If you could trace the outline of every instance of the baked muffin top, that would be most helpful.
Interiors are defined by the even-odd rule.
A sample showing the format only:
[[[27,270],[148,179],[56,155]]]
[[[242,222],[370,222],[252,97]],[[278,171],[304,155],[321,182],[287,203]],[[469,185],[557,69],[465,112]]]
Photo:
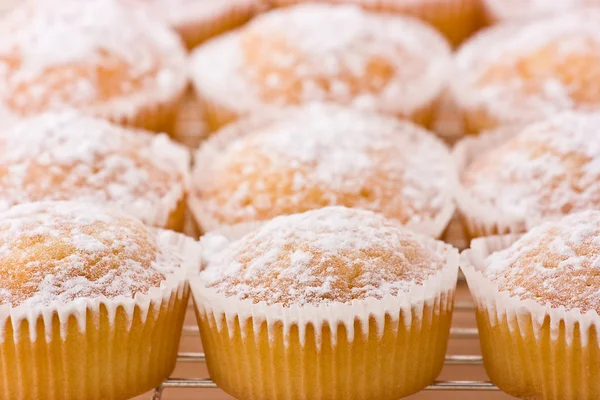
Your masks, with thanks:
[[[226,105],[240,114],[260,108],[266,104],[295,105],[310,101],[328,101],[404,115],[409,115],[436,99],[445,83],[449,64],[450,48],[441,35],[425,24],[407,17],[367,12],[354,5],[303,4],[272,11],[261,15],[239,30],[211,41],[195,50],[192,59],[192,73],[197,90],[217,103]]]
[[[300,214],[279,217],[263,225],[257,230],[234,242],[212,256],[200,276],[205,285],[224,295],[258,303],[290,305],[317,305],[330,302],[346,303],[371,297],[380,299],[387,295],[395,296],[421,284],[442,269],[445,263],[444,255],[438,254],[421,244],[417,236],[394,222],[369,211],[336,207],[329,207]]]
[[[166,277],[175,272],[181,265],[182,259],[175,249],[158,243],[156,235],[136,219],[118,211],[91,204],[70,202],[40,202],[16,206],[0,214],[0,304],[35,307],[62,305],[78,299],[113,298],[120,296],[132,298],[138,293],[146,294],[151,287],[159,287]]]
[[[501,145],[480,154],[466,168],[462,175],[462,184],[471,197],[485,206],[494,208],[504,214],[535,219],[556,216],[589,209],[600,208],[600,120],[600,116],[592,114],[581,114],[566,112],[546,121],[531,124],[517,133]]]
[[[448,172],[451,161],[446,146],[432,134],[416,125],[389,117],[338,106],[315,103],[243,120],[219,132],[205,144],[198,154],[193,183],[195,196],[205,211],[216,223],[224,225],[270,219],[279,215],[292,214],[331,205],[340,205],[372,210],[404,223],[434,219],[450,201],[449,178]]]
[[[17,204],[45,200],[74,200],[109,204],[132,212],[147,223],[155,223],[147,217],[161,207],[171,212],[184,197],[187,185],[188,153],[165,135],[158,135],[136,130],[127,129],[102,120],[72,112],[43,114],[24,121],[0,132],[0,211]]]
[[[185,83],[186,56],[184,48],[176,34],[166,27],[147,17],[147,13],[127,6],[118,0],[32,0],[24,3],[0,20],[0,117],[4,120],[9,117],[16,118],[37,114],[45,111],[70,108],[85,109],[101,115],[108,105],[117,105],[125,111],[148,98],[160,99],[172,97],[172,93]]]
[[[564,217],[560,220],[545,223],[531,230],[507,249],[491,254],[484,262],[484,274],[499,286],[499,290],[505,290],[521,299],[530,299],[544,305],[549,304],[554,307],[563,307],[567,310],[578,309],[583,313],[592,310],[600,313],[600,211],[589,210]]]
[[[136,5],[145,7],[151,14],[152,17],[162,20],[175,27],[179,27],[186,24],[197,23],[205,23],[215,17],[227,17],[227,13],[231,10],[235,11],[240,8],[253,8],[258,9],[263,2],[267,3],[262,0],[157,0],[121,0]]]
[[[452,81],[454,96],[463,108],[473,112],[481,112],[502,124],[513,123],[526,123],[550,117],[558,112],[567,110],[582,111],[600,111],[600,7],[580,12],[576,12],[520,24],[503,24],[481,32],[463,46],[456,56],[457,75]]]

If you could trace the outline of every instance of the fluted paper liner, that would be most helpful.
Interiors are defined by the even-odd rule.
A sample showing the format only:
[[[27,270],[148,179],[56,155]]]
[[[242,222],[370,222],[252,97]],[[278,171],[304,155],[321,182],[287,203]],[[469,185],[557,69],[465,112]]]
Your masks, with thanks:
[[[452,188],[458,209],[462,217],[470,237],[472,238],[486,236],[523,233],[541,221],[531,219],[526,216],[511,215],[493,206],[484,204],[470,193],[462,184],[462,175],[475,158],[505,142],[520,132],[519,127],[511,126],[496,129],[476,137],[469,137],[460,141],[453,150],[454,167]],[[503,190],[499,186],[498,191]]]
[[[424,245],[446,258],[446,264],[443,269],[420,285],[413,286],[409,292],[395,296],[387,295],[381,299],[371,298],[356,300],[349,304],[337,302],[298,306],[269,305],[225,296],[205,286],[199,277],[193,277],[190,281],[209,372],[216,383],[229,393],[242,398],[265,399],[332,399],[365,398],[394,399],[417,392],[433,382],[443,365],[452,314],[454,294],[457,276],[458,252],[450,246],[429,238],[419,237]],[[210,255],[210,246],[218,247],[227,243],[210,234],[203,242],[204,253]],[[235,229],[229,229],[228,235],[239,236]]]
[[[518,239],[520,235],[506,235],[477,239],[472,242],[472,248],[462,253],[461,266],[474,299],[480,336],[484,365],[493,383],[511,395],[524,398],[568,400],[597,399],[600,394],[600,345],[600,317],[594,310],[583,313],[578,309],[567,310],[539,303],[530,299],[522,300],[506,291],[499,290],[498,286],[482,274],[485,258],[493,252],[507,248]]]
[[[7,305],[0,306],[0,398],[13,400],[48,399],[126,399],[150,390],[169,376],[175,365],[180,335],[189,294],[188,276],[196,274],[200,264],[200,245],[188,237],[169,231],[157,230],[158,241],[177,247],[184,258],[180,271],[166,278],[160,286],[152,288],[145,294],[137,293],[133,299],[121,296],[115,298],[79,299],[65,305],[36,308],[24,306],[11,307]]]
[[[191,193],[188,199],[188,206],[193,215],[200,230],[205,233],[220,229],[227,226],[212,215],[211,211],[207,210],[203,203],[195,194],[194,187],[196,188],[212,174],[211,167],[215,161],[232,142],[248,133],[265,125],[272,121],[280,120],[285,118],[286,113],[293,113],[295,108],[284,108],[282,109],[269,109],[263,112],[243,119],[221,130],[218,134],[202,144],[194,156],[194,165],[191,176]],[[451,188],[453,183],[450,172],[446,198],[444,204],[435,217],[431,218],[423,217],[419,222],[414,219],[403,225],[409,229],[418,233],[437,238],[441,236],[452,218],[456,209]],[[448,169],[452,169],[450,164]],[[447,162],[451,164],[451,160]]]

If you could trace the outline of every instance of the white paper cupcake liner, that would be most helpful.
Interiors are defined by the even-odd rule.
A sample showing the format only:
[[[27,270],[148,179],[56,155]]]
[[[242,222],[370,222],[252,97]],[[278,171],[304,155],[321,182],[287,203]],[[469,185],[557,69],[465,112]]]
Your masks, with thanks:
[[[161,308],[160,305],[174,296],[180,300],[187,291],[187,278],[198,273],[201,262],[201,248],[198,242],[183,235],[169,231],[156,229],[157,240],[164,244],[175,246],[183,257],[183,261],[180,270],[165,279],[159,287],[150,288],[147,293],[137,293],[134,298],[119,296],[114,298],[76,299],[68,304],[35,308],[23,305],[14,307],[6,304],[0,306],[0,344],[4,341],[8,323],[12,324],[13,340],[18,343],[22,323],[27,321],[29,329],[29,339],[34,343],[37,339],[37,322],[40,318],[44,321],[46,342],[61,339],[65,340],[69,326],[69,322],[73,317],[78,324],[79,332],[86,332],[86,321],[88,314],[98,321],[101,308],[106,310],[109,321],[114,321],[119,310],[124,311],[130,327],[135,314],[140,316],[141,322],[147,321],[148,311],[152,308],[157,314]],[[54,337],[52,321],[57,314],[60,324],[60,338]]]
[[[519,129],[515,127],[504,127],[486,133],[476,137],[469,137],[460,141],[453,149],[454,168],[452,176],[453,182],[452,186],[458,210],[463,218],[466,227],[471,237],[476,237],[498,235],[514,233],[522,233],[540,221],[509,214],[495,207],[484,204],[472,195],[462,184],[462,175],[474,159],[505,142],[512,137],[519,133]]]
[[[194,156],[194,165],[191,175],[191,193],[188,199],[188,206],[201,232],[210,232],[224,227],[226,224],[214,217],[214,215],[194,193],[194,187],[200,187],[202,183],[211,178],[212,170],[211,168],[215,161],[232,142],[248,133],[266,125],[270,122],[285,119],[286,113],[293,113],[295,109],[290,107],[281,109],[268,109],[260,113],[247,117],[224,128],[201,145]],[[434,217],[424,217],[418,220],[414,219],[404,224],[408,229],[431,237],[438,238],[442,235],[454,215],[456,208],[452,191],[453,180],[450,172],[446,198],[443,205]],[[448,164],[448,170],[452,170],[452,162],[449,157]]]
[[[506,291],[501,291],[496,284],[483,275],[484,261],[491,253],[507,248],[518,239],[521,235],[505,235],[476,239],[472,242],[471,249],[464,251],[461,256],[461,268],[465,275],[477,309],[485,311],[492,325],[496,325],[503,321],[507,323],[511,332],[520,332],[526,322],[531,321],[534,335],[538,338],[545,321],[549,320],[550,335],[552,340],[556,340],[563,334],[569,345],[575,340],[579,340],[583,347],[587,345],[591,334],[595,332],[596,342],[600,341],[600,317],[596,311],[590,311],[583,313],[578,309],[567,310],[563,307],[554,307],[542,304],[530,299],[522,300]]]
[[[199,277],[191,277],[190,283],[196,308],[200,315],[223,315],[230,333],[236,325],[243,326],[248,319],[252,321],[255,334],[259,334],[261,323],[267,322],[269,338],[273,339],[273,327],[282,325],[285,340],[289,340],[291,330],[293,326],[297,327],[301,343],[305,340],[307,326],[311,324],[318,344],[321,338],[323,324],[333,327],[341,324],[345,326],[349,341],[354,337],[354,323],[359,320],[364,333],[369,331],[369,319],[375,319],[377,332],[380,336],[386,317],[398,322],[400,315],[407,327],[416,322],[423,320],[425,306],[431,307],[437,315],[452,312],[454,295],[457,279],[459,258],[458,251],[445,243],[423,236],[419,236],[420,242],[429,249],[443,256],[446,262],[442,270],[430,277],[420,285],[414,285],[409,291],[396,296],[386,295],[381,299],[371,298],[356,300],[349,304],[338,302],[323,303],[317,306],[309,305],[285,307],[277,304],[268,305],[264,302],[254,303],[250,300],[241,300],[218,293],[215,289],[207,288]],[[245,225],[244,229],[228,229],[220,231],[228,237],[208,236],[202,243],[204,257],[208,257],[229,241],[235,241],[247,233],[249,227]],[[216,321],[219,332],[223,327],[220,323],[222,318],[210,319]],[[336,335],[331,335],[334,341]]]

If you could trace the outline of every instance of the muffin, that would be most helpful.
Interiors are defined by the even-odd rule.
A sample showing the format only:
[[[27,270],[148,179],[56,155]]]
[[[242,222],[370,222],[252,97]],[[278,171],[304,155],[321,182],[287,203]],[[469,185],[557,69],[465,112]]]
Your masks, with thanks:
[[[177,31],[189,49],[194,47],[205,40],[241,25],[265,7],[265,0],[157,0],[126,0],[138,6],[145,7],[153,17],[163,21]]]
[[[23,400],[128,399],[156,387],[169,376],[175,365],[180,335],[189,294],[186,276],[199,268],[200,251],[192,239],[167,231],[152,231],[136,219],[118,211],[91,204],[70,202],[41,202],[16,206],[0,214],[0,396],[5,399]]]
[[[211,378],[226,392],[239,399],[394,399],[414,393],[431,384],[442,368],[450,326],[457,272],[458,255],[456,250],[441,242],[417,236],[396,223],[370,211],[337,207],[329,207],[300,214],[279,217],[241,238],[208,237],[203,246],[208,252],[206,267],[199,277],[192,278],[191,283],[204,351]]]
[[[480,341],[485,369],[494,384],[507,393],[518,398],[544,400],[591,400],[600,397],[599,329],[600,325],[600,283],[597,270],[600,257],[600,211],[589,210],[540,225],[519,239],[513,235],[478,239],[472,243],[472,249],[464,252],[461,264],[475,302]]]
[[[120,124],[168,132],[172,130],[179,102],[187,86],[185,49],[174,31],[147,17],[147,13],[122,4],[120,0],[34,0],[25,2],[0,20],[0,119],[4,125],[45,112],[75,108],[87,114],[107,119]]]
[[[563,215],[589,209],[600,209],[600,115],[566,112],[548,120],[531,124],[522,129],[502,128],[479,137],[465,140],[456,146],[454,153],[457,168],[458,182],[454,185],[457,204],[472,237],[499,234],[524,232],[544,219],[559,218]]]
[[[280,215],[293,214],[328,206],[337,205],[372,210],[402,223],[419,232],[437,237],[443,232],[454,211],[452,196],[451,158],[445,145],[431,133],[409,122],[368,112],[363,112],[339,106],[313,103],[299,107],[264,113],[240,120],[218,132],[201,147],[196,155],[189,204],[202,231],[210,231],[224,226],[268,220]]]
[[[276,10],[261,15],[239,30],[209,41],[195,50],[191,58],[191,76],[198,96],[205,106],[209,125],[214,130],[241,116],[267,108],[296,105],[313,101],[325,101],[384,112],[400,117],[407,117],[425,125],[431,125],[436,101],[445,85],[450,63],[450,50],[448,44],[435,30],[416,20],[394,15],[371,13],[350,5],[305,4]]]
[[[523,20],[537,18],[571,11],[590,6],[596,6],[600,5],[600,1],[596,0],[561,0],[557,1],[539,0],[483,0],[483,4],[487,20],[492,23],[494,22],[512,20]]]
[[[567,110],[587,112],[600,112],[600,9],[596,8],[582,12],[563,15],[521,24],[515,23],[503,24],[481,32],[461,48],[456,57],[456,75],[451,84],[453,97],[464,113],[465,128],[468,133],[476,133],[499,126],[524,124],[553,116],[558,112]]]
[[[414,1],[398,0],[380,0],[376,1],[366,0],[317,0],[322,2],[333,3],[346,3],[357,4],[368,10],[382,12],[405,14],[419,18],[431,24],[444,34],[452,44],[457,45],[475,31],[482,23],[481,7],[478,0],[418,0]],[[269,0],[276,6],[304,3],[315,0]]]
[[[141,219],[144,223],[168,229],[181,230],[184,222],[185,200],[188,184],[190,156],[184,148],[170,141],[166,135],[157,135],[142,131],[123,128],[106,121],[72,112],[42,114],[0,131],[0,212],[14,205],[35,201],[52,200],[67,200],[91,202],[115,206]]]

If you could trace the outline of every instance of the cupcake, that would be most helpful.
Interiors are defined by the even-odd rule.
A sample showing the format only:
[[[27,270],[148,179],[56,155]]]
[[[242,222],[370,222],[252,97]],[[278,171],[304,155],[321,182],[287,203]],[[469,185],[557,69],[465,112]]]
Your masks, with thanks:
[[[337,205],[372,210],[407,225],[414,230],[436,237],[440,236],[454,212],[452,197],[452,161],[446,146],[432,134],[417,125],[390,117],[338,106],[313,103],[298,107],[263,113],[242,119],[218,132],[201,147],[196,155],[189,203],[199,225],[204,232],[226,226],[268,220],[280,215],[293,214],[323,207]]]
[[[193,52],[191,63],[192,80],[198,96],[205,106],[209,125],[214,130],[244,115],[270,107],[296,105],[313,101],[325,101],[384,112],[400,117],[407,117],[425,125],[431,125],[436,101],[445,85],[450,61],[450,49],[445,40],[433,29],[418,21],[399,16],[371,13],[350,5],[305,4],[276,10],[257,17],[241,29],[208,42]]]
[[[138,130],[127,129],[103,120],[81,115],[75,112],[63,112],[42,114],[0,131],[0,212],[15,205],[34,201],[55,200],[67,200],[91,202],[110,205],[121,209],[141,219],[144,223],[168,229],[181,230],[184,223],[185,203],[188,181],[190,158],[189,153],[182,147],[169,140],[166,135],[158,135]]]
[[[479,333],[485,369],[494,384],[507,393],[518,398],[544,400],[596,400],[600,394],[600,366],[598,362],[600,321],[600,282],[597,271],[600,258],[600,212],[588,210],[540,225],[519,239],[513,235],[477,239],[463,255],[461,266],[466,276],[475,303]]]
[[[483,0],[483,4],[486,17],[489,22],[524,20],[559,14],[579,9],[588,6],[596,6],[600,5],[600,1],[596,0],[501,0]]]
[[[45,0],[26,2],[0,20],[0,119],[3,125],[45,112],[75,108],[90,115],[104,118],[123,125],[140,127],[158,131],[172,131],[179,102],[187,86],[185,49],[176,34],[168,28],[147,17],[147,13],[129,7],[116,0]]]
[[[458,207],[465,220],[471,237],[510,233],[522,233],[545,219],[555,219],[567,214],[590,209],[600,209],[600,114],[580,114],[566,112],[546,121],[534,123],[522,129],[504,128],[477,137],[464,140],[455,147],[454,153],[457,169],[457,178],[454,187]]]
[[[483,23],[479,0],[415,0],[411,1],[401,0],[317,0],[322,2],[333,3],[349,3],[359,5],[368,10],[381,12],[405,14],[419,18],[431,24],[444,34],[452,44],[457,45],[475,31]],[[315,0],[269,0],[276,6],[304,3]]]
[[[239,399],[394,399],[414,393],[431,384],[442,368],[451,321],[458,260],[457,251],[444,243],[417,236],[394,222],[369,211],[339,207],[329,207],[296,215],[278,217],[241,238],[208,236],[204,243],[206,264],[201,276],[192,278],[191,283],[204,351],[211,378],[226,392]]]
[[[152,231],[136,219],[118,211],[91,204],[70,202],[41,202],[16,206],[0,214],[0,398],[16,400],[45,399],[51,400],[100,399],[125,400],[156,387],[169,376],[175,365],[180,335],[189,294],[186,276],[198,268],[200,252],[192,239],[167,231]]]
[[[146,8],[154,18],[160,19],[177,31],[185,43],[190,49],[207,39],[239,26],[246,22],[254,15],[264,8],[266,0],[145,0],[124,0]]]
[[[584,12],[568,14],[521,24],[513,23],[505,24],[483,31],[461,48],[456,57],[456,76],[451,82],[453,97],[463,111],[467,133],[476,133],[502,125],[519,125],[550,117],[561,111],[569,110],[591,112],[600,111],[600,9],[591,9]]]

